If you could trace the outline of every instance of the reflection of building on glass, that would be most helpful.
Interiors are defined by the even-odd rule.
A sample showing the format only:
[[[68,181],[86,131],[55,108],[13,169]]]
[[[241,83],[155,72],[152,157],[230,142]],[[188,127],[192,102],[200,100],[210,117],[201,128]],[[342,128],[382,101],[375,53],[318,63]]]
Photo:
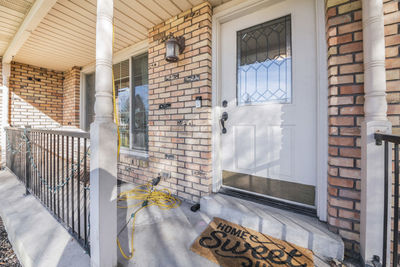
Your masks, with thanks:
[[[144,147],[146,146],[148,141],[147,138],[147,114],[146,107],[143,100],[141,95],[136,93],[134,101],[134,126],[133,124],[134,131],[134,135],[133,139],[134,143],[134,147]],[[136,90],[138,89],[137,87]]]
[[[144,54],[132,58],[132,76],[133,92],[132,103],[133,107],[132,122],[132,148],[137,150],[148,151],[148,83],[148,54]]]
[[[121,143],[121,147],[129,147],[129,142],[130,142],[129,138],[130,108],[129,101],[130,97],[129,76],[129,60],[126,60],[119,63],[113,65],[114,77],[115,86],[117,94],[116,95],[116,102],[118,105],[118,118]]]
[[[291,103],[292,98],[291,93],[292,88],[291,75],[292,62],[291,51],[291,18],[290,15],[237,32],[238,51],[237,84],[237,96],[239,105],[263,103]]]

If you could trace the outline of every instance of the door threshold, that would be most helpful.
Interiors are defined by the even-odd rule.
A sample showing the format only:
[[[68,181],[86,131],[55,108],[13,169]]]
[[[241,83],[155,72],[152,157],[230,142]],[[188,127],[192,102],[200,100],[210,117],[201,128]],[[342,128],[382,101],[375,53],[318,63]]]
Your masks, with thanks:
[[[315,208],[307,207],[275,199],[270,198],[266,196],[261,196],[257,194],[253,194],[249,192],[244,192],[244,191],[226,187],[222,187],[218,192],[219,193],[230,196],[253,202],[268,206],[301,214],[313,217],[317,217],[317,213]]]

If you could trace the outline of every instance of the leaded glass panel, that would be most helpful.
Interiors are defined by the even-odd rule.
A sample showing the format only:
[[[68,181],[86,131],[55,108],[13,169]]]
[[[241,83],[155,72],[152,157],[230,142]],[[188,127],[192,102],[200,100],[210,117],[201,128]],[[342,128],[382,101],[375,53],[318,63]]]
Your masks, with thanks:
[[[292,85],[291,72],[292,68],[291,37],[291,17],[290,15],[254,26],[237,32],[237,91],[238,105],[245,105],[265,103],[291,103],[292,99]]]

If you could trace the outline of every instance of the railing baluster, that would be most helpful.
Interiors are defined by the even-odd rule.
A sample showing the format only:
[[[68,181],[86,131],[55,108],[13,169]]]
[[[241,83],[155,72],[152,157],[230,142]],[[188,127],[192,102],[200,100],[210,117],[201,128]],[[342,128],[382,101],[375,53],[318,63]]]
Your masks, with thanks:
[[[78,226],[77,224],[78,230],[78,236],[81,237],[81,228],[80,230],[81,225],[80,216],[81,218],[80,195],[81,186],[80,181],[80,138],[77,138],[77,178],[77,212],[78,212],[77,216],[78,220]]]
[[[395,143],[395,160],[394,162],[395,166],[395,170],[394,199],[394,228],[393,235],[394,233],[393,242],[393,266],[397,266],[398,262],[398,234],[399,236],[398,226],[399,220],[398,222],[399,216],[399,144]]]
[[[60,185],[60,178],[59,174],[60,164],[59,158],[60,160],[60,135],[57,135],[57,148],[56,159],[57,159],[56,163],[57,169],[56,168],[57,185]],[[60,188],[57,188],[57,212],[59,219],[60,217]]]
[[[84,179],[84,188],[83,192],[84,198],[84,241],[86,247],[87,245],[87,194],[86,190],[87,184],[87,140],[88,139],[84,138]]]
[[[72,137],[71,140],[71,161],[71,195],[72,203],[71,201],[72,219],[72,232],[75,232],[75,217],[74,210],[75,206],[74,204],[75,200],[74,195],[74,173],[73,169],[74,165],[74,151],[75,153],[74,144],[74,137]]]
[[[56,160],[56,138],[54,133],[53,135],[53,140],[52,151],[53,155],[52,160],[53,170],[52,174],[53,178],[53,210],[55,213],[56,209],[56,205],[57,207],[56,200],[56,194],[57,190],[56,185],[57,187],[56,178],[56,164],[55,166]]]
[[[46,134],[46,143],[45,147],[47,148],[46,151],[46,164],[45,168],[46,172],[46,181],[47,185],[46,187],[47,201],[47,205],[49,208],[50,201],[49,186],[49,134]]]
[[[66,139],[66,175],[67,179],[66,177],[67,180],[69,176],[68,170],[69,162],[69,136],[67,136]],[[69,200],[69,180],[66,185],[66,194],[67,200],[66,198],[67,208],[67,220],[66,220],[68,225],[69,225],[70,217]]]
[[[64,167],[64,149],[65,143],[64,136],[62,136],[62,161],[61,159],[62,168],[61,166],[62,172],[61,170],[62,175],[62,179],[63,183],[65,182]],[[64,185],[62,188],[62,220],[64,221],[65,216],[64,212],[65,202]]]
[[[89,158],[87,154],[89,136],[87,133],[33,129],[28,131],[24,129],[10,127],[5,130],[8,136],[6,145],[8,149],[12,148],[12,151],[6,154],[7,165],[17,176],[20,181],[25,184],[26,188],[41,201],[44,206],[46,206],[55,218],[65,223],[64,225],[85,249],[89,250],[88,234],[89,230],[88,225],[88,210],[89,202],[87,186],[88,186],[88,170]],[[29,138],[29,143],[24,139]]]
[[[389,172],[388,168],[389,160],[389,145],[387,141],[385,141],[384,144],[384,187],[385,185],[384,192],[384,223],[383,250],[383,266],[386,266],[386,262],[387,258],[386,259],[387,251],[387,236],[388,210],[388,196],[389,176]]]

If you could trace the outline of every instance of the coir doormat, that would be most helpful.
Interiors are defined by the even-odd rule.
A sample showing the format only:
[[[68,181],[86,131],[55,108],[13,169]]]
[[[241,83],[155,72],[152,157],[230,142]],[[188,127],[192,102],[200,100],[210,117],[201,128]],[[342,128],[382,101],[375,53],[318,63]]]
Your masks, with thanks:
[[[224,267],[264,267],[275,266],[310,267],[314,266],[313,259],[313,253],[309,250],[279,239],[277,239],[219,218],[214,219],[192,245],[191,250],[200,255]]]

